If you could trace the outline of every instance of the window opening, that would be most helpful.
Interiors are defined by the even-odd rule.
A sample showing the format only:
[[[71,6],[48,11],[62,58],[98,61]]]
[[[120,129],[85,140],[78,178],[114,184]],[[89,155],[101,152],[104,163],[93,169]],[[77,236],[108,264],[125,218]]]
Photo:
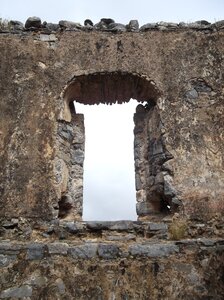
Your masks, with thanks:
[[[136,209],[136,197],[135,182],[134,159],[134,153],[133,149],[134,137],[133,130],[134,128],[133,115],[138,104],[136,100],[130,100],[128,103],[108,105],[104,104],[97,105],[86,105],[75,103],[76,113],[84,113],[85,121],[85,128],[86,136],[84,170],[84,186],[83,209],[83,220],[123,220],[125,219],[132,220],[137,220]]]

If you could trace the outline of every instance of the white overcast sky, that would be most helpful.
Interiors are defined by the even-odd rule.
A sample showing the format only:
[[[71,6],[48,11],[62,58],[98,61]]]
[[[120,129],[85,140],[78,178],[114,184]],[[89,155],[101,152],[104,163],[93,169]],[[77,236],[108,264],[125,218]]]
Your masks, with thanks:
[[[77,112],[85,112],[86,132],[86,152],[84,186],[84,220],[101,220],[136,219],[135,206],[133,145],[133,114],[137,103],[133,100],[127,104],[120,106],[116,105],[110,106],[86,106],[76,105]],[[132,19],[138,19],[140,26],[146,23],[163,21],[178,22],[191,22],[199,20],[206,20],[210,22],[214,22],[224,19],[224,0],[128,0],[115,0],[111,1],[107,0],[40,0],[36,1],[28,0],[0,0],[0,18],[18,20],[25,23],[26,19],[30,16],[38,16],[44,21],[56,23],[60,20],[66,20],[83,23],[85,19],[91,19],[94,23],[98,22],[101,18],[108,17],[112,18],[117,22],[126,24]]]

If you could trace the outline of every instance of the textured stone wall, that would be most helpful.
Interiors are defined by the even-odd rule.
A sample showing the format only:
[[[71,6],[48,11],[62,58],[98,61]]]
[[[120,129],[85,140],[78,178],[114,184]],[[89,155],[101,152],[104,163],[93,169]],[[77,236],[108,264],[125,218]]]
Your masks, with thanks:
[[[223,56],[223,31],[221,26],[203,28],[179,27],[175,29],[167,26],[167,30],[156,30],[148,28],[147,31],[115,33],[106,31],[48,31],[42,27],[30,31],[2,32],[0,36],[1,90],[0,128],[1,132],[0,193],[1,217],[6,218],[20,217],[49,219],[60,218],[80,219],[82,212],[82,185],[84,150],[84,131],[82,117],[75,114],[70,104],[72,100],[88,103],[127,101],[132,97],[141,102],[146,101],[142,107],[138,106],[135,117],[136,126],[135,139],[137,210],[140,217],[144,218],[153,214],[174,212],[179,209],[187,215],[193,217],[202,209],[205,216],[223,210]]]
[[[224,247],[223,232],[224,220],[221,222],[213,221],[209,226],[201,223],[188,223],[181,239],[175,241],[173,227],[175,222],[165,222],[161,223],[120,221],[121,222],[70,222],[50,223],[36,222],[33,230],[32,221],[28,223],[14,220],[13,224],[5,223],[0,226],[1,236],[8,239],[0,242],[0,299],[19,299],[23,298],[34,299],[141,299],[149,300],[166,299],[190,299],[208,299],[221,300],[224,296],[223,274],[224,262],[223,251]],[[180,229],[181,223],[176,224]]]
[[[223,269],[224,192],[223,155],[224,151],[223,136],[224,67],[223,63],[224,43],[223,21],[211,25],[204,21],[188,24],[161,23],[144,25],[139,29],[137,21],[131,21],[127,26],[103,19],[94,26],[89,19],[85,21],[85,26],[65,21],[58,24],[43,23],[37,18],[27,20],[25,27],[20,22],[12,21],[9,27],[0,26],[0,236],[0,299],[114,299],[123,300],[136,299],[155,300],[160,299],[181,300],[204,299],[220,300],[224,298]],[[131,97],[139,101],[134,118],[134,148],[138,221],[100,222],[82,222],[83,172],[85,141],[84,116],[76,113],[73,100],[88,104],[127,102]]]

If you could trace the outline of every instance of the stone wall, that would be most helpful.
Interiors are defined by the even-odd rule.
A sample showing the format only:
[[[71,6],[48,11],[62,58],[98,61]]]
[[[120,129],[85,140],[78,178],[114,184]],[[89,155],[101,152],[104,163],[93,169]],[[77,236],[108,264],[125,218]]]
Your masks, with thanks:
[[[224,293],[223,276],[224,258],[223,222],[214,222],[207,226],[197,223],[187,225],[182,239],[176,240],[175,232],[172,227],[175,223],[129,222],[125,221],[115,222],[63,222],[51,224],[36,222],[35,229],[31,230],[31,223],[14,222],[14,226],[6,223],[0,227],[2,236],[11,240],[0,241],[0,299],[9,299],[25,298],[32,299],[140,299],[148,300],[167,299],[210,299],[219,300],[223,299]],[[177,226],[181,227],[180,220]]]
[[[82,168],[84,156],[84,140],[76,142],[72,141],[75,132],[84,132],[76,116],[73,124],[70,104],[73,99],[82,103],[117,102],[121,103],[133,98],[145,104],[147,118],[139,146],[144,148],[144,154],[141,158],[143,169],[139,171],[136,163],[137,210],[140,217],[148,216],[152,213],[175,211],[180,208],[189,216],[194,216],[194,212],[205,203],[208,211],[215,212],[223,210],[223,81],[223,30],[220,24],[216,26],[208,25],[210,29],[178,27],[174,30],[154,30],[117,33],[96,30],[90,31],[62,30],[47,32],[44,27],[8,32],[3,31],[0,35],[1,63],[1,138],[0,201],[2,217],[31,217],[49,219],[57,217],[61,203],[67,199],[66,207],[71,207],[70,213],[65,215],[78,220],[82,214]],[[136,144],[139,144],[139,132],[136,128]],[[140,106],[135,118],[141,120]]]
[[[94,25],[87,19],[84,26],[64,21],[55,24],[43,23],[38,19],[31,19],[24,26],[12,20],[10,27],[0,25],[0,93],[0,298],[55,299],[207,299],[221,300],[224,296],[223,271],[224,190],[223,157],[224,150],[223,137],[224,66],[223,62],[224,40],[223,21],[211,25],[204,21],[187,25],[166,23],[148,24],[139,29],[137,23],[132,21],[126,26],[105,19]],[[85,140],[84,117],[76,113],[73,101],[88,104],[127,102],[131,97],[138,101],[135,115],[134,144],[137,212],[139,220],[135,222],[82,222],[84,144]]]

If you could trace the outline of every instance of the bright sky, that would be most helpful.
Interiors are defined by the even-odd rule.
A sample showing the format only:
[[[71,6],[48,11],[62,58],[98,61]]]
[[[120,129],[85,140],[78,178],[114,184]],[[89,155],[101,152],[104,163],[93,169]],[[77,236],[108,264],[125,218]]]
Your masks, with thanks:
[[[103,107],[99,106],[83,107],[76,105],[77,112],[85,112],[86,140],[86,150],[84,186],[84,220],[103,220],[128,219],[136,219],[135,204],[134,170],[133,147],[133,115],[136,105],[136,101],[120,106],[116,105]],[[199,20],[206,20],[210,22],[214,22],[224,19],[224,0],[127,0],[115,0],[111,1],[99,0],[65,0],[61,1],[51,0],[40,0],[36,1],[26,0],[0,0],[0,18],[18,20],[25,23],[26,19],[31,16],[38,16],[44,21],[57,23],[60,20],[68,20],[83,23],[85,19],[90,19],[95,23],[104,17],[109,17],[120,23],[126,24],[132,19],[138,19],[140,25],[148,23],[163,21],[178,22],[191,22]]]

